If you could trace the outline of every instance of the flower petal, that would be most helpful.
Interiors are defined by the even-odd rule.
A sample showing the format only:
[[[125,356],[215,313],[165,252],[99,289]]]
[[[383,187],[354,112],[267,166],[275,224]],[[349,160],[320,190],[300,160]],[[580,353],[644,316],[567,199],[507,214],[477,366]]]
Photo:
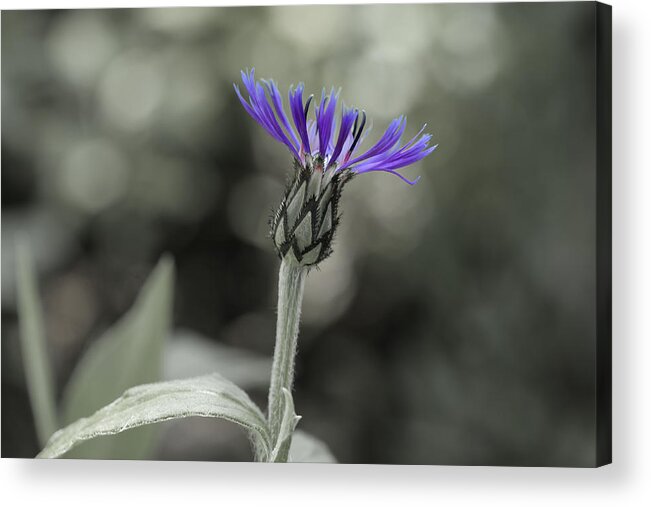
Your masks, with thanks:
[[[358,113],[353,108],[346,108],[346,106],[342,106],[342,115],[337,143],[329,160],[328,165],[338,163],[338,156],[342,153],[345,143],[349,140],[354,120]],[[352,143],[352,140],[348,141]]]
[[[290,108],[296,128],[302,141],[302,150],[306,153],[310,153],[311,151],[307,129],[306,120],[302,96],[304,88],[303,82],[299,84],[294,91],[290,87],[289,96]]]
[[[294,143],[290,140],[282,129],[271,106],[268,101],[264,89],[260,84],[255,82],[254,75],[254,68],[249,73],[242,71],[241,76],[245,87],[249,95],[249,102],[246,101],[240,91],[238,85],[233,85],[240,101],[249,115],[253,117],[273,137],[287,146],[298,159],[298,143]]]
[[[317,110],[317,124],[319,136],[319,146],[320,152],[325,159],[332,150],[332,136],[334,129],[336,107],[338,99],[338,92],[336,95],[333,87],[328,98],[325,95],[325,89],[322,95],[322,99]]]

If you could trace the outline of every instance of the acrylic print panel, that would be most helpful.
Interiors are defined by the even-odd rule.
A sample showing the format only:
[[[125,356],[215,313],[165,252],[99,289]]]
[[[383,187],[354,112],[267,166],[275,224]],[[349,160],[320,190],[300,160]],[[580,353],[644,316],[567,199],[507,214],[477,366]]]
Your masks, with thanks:
[[[2,12],[2,453],[4,457],[296,462],[593,467],[610,462],[610,7],[594,3],[382,5],[35,11]]]

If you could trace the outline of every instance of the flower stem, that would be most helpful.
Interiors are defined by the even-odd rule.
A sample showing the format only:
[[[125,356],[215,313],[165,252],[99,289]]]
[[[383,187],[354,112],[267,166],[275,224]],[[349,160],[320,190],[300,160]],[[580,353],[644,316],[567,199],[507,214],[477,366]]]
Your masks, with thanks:
[[[280,432],[284,409],[284,397],[282,391],[284,387],[291,392],[294,374],[294,367],[301,309],[307,268],[299,265],[287,256],[281,263],[279,274],[278,291],[278,308],[276,338],[268,402],[268,416],[272,442],[276,441]],[[291,436],[283,445],[276,461],[286,462],[288,458]]]

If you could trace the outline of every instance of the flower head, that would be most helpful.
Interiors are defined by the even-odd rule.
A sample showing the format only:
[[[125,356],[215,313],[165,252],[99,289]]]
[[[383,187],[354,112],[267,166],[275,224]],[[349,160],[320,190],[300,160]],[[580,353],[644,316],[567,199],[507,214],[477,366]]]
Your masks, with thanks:
[[[240,73],[249,99],[245,99],[238,86],[233,86],[246,111],[273,137],[288,147],[295,160],[295,175],[272,222],[272,238],[281,258],[291,254],[298,263],[306,266],[318,264],[331,253],[331,243],[339,220],[338,203],[343,185],[355,175],[370,172],[386,172],[394,174],[409,184],[415,184],[418,179],[411,181],[397,171],[422,159],[435,150],[436,146],[428,147],[431,135],[423,133],[425,126],[410,140],[402,145],[400,141],[406,126],[405,116],[394,119],[377,142],[365,152],[361,147],[370,128],[365,130],[367,119],[365,112],[342,105],[338,115],[339,92],[332,89],[328,95],[324,89],[319,103],[314,105],[314,118],[310,118],[310,108],[315,96],[311,95],[304,101],[304,84],[290,87],[288,97],[291,121],[285,110],[282,97],[275,82],[271,80],[256,81],[253,70]]]

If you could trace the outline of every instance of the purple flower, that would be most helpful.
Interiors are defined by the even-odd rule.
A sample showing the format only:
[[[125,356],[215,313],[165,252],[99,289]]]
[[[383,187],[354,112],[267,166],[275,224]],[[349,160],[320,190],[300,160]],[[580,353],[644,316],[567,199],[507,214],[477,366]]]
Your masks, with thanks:
[[[367,120],[365,112],[342,105],[340,115],[337,114],[339,94],[332,89],[328,95],[323,89],[320,102],[314,106],[315,119],[309,118],[310,107],[314,98],[311,94],[304,102],[304,86],[301,82],[296,88],[290,87],[288,97],[291,121],[284,108],[282,97],[275,82],[271,80],[255,81],[253,70],[241,73],[243,84],[249,96],[248,102],[236,84],[234,88],[245,110],[273,137],[287,146],[297,161],[304,167],[313,164],[315,168],[332,169],[337,173],[347,169],[356,174],[377,171],[388,172],[396,175],[409,184],[415,184],[418,180],[411,181],[396,171],[422,159],[435,150],[437,146],[428,147],[431,135],[423,134],[424,126],[419,133],[401,147],[400,141],[406,126],[406,119],[403,115],[393,120],[382,136],[370,149],[363,151],[361,146],[369,129],[365,130]]]
[[[255,81],[254,70],[240,73],[248,96],[248,102],[235,84],[235,90],[246,111],[273,137],[287,146],[294,156],[295,174],[272,221],[271,236],[279,256],[303,266],[315,266],[330,255],[332,242],[340,217],[338,206],[343,186],[355,175],[368,172],[390,172],[413,186],[419,179],[412,181],[400,174],[398,170],[422,159],[434,150],[437,146],[427,147],[432,136],[423,133],[424,127],[410,140],[402,146],[400,140],[406,126],[404,115],[392,121],[380,139],[366,151],[360,148],[369,129],[365,130],[367,120],[365,112],[342,105],[338,116],[339,93],[332,89],[329,94],[323,91],[320,102],[314,106],[314,119],[309,118],[313,96],[303,99],[304,86],[301,82],[296,88],[290,87],[288,96],[291,119],[285,111],[281,95],[275,82],[271,80]]]

